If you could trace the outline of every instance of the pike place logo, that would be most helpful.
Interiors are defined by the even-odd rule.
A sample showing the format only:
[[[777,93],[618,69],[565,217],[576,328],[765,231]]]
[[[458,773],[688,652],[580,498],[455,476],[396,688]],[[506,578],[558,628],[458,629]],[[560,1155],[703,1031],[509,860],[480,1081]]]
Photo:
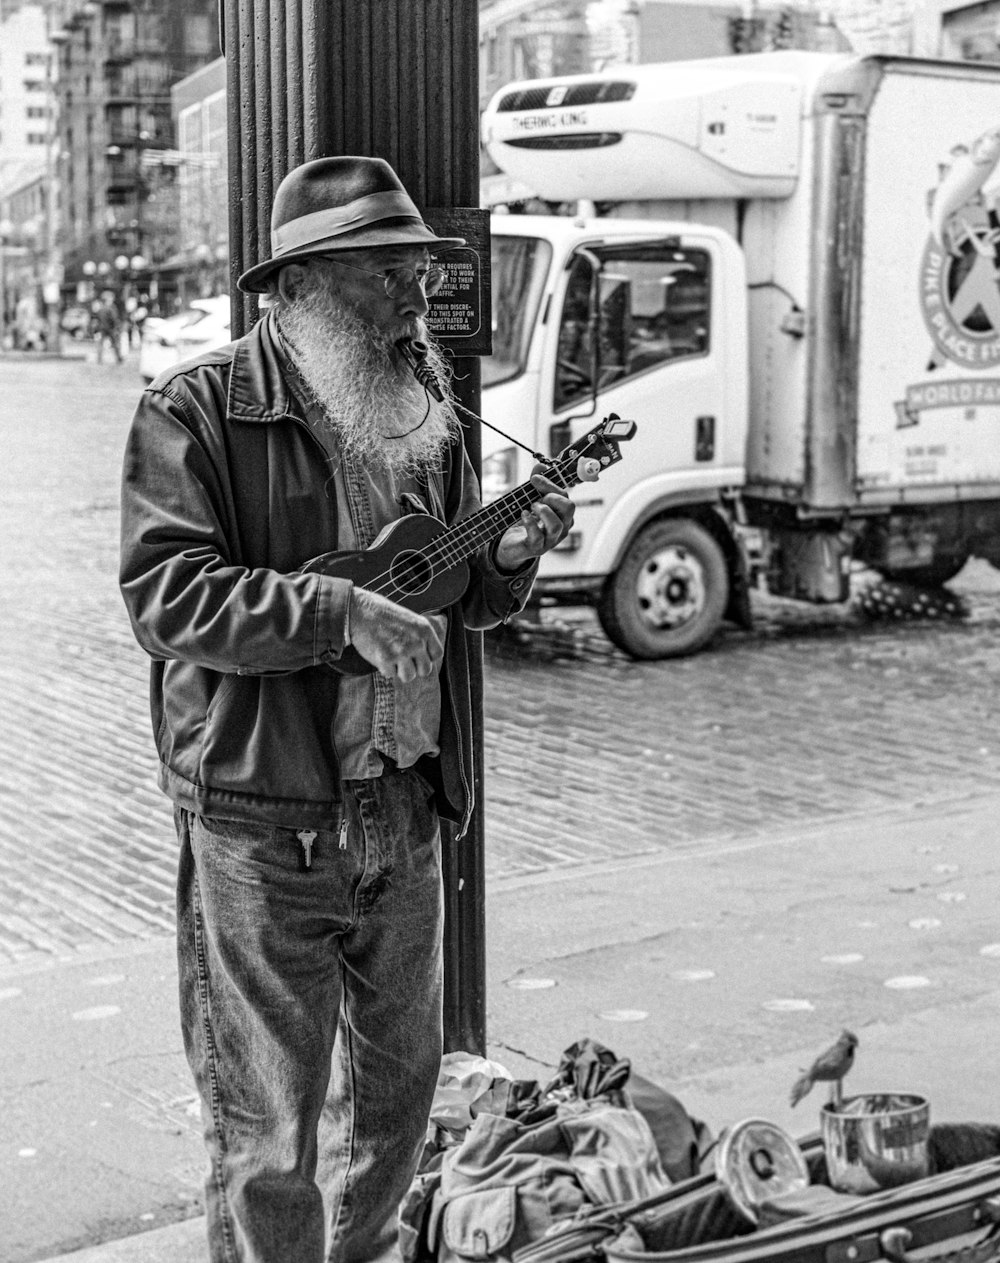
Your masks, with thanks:
[[[939,184],[929,195],[930,233],[921,264],[920,295],[924,318],[934,343],[929,368],[933,370],[950,361],[966,369],[986,369],[1000,364],[1000,175],[1000,126],[982,134],[968,147],[962,145],[953,150],[948,163],[942,165]]]

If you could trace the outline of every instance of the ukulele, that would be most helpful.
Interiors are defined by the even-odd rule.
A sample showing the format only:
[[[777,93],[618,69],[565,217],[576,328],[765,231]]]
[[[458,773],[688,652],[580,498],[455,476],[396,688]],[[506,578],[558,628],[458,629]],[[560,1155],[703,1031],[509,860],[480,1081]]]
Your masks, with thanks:
[[[367,549],[327,552],[301,565],[300,572],[313,572],[352,580],[354,584],[383,596],[418,614],[437,612],[462,598],[469,581],[468,559],[484,545],[501,536],[540,497],[530,480],[450,526],[427,514],[411,513],[388,525]],[[621,460],[619,444],[634,437],[636,425],[612,413],[591,431],[567,447],[542,471],[550,480],[568,490],[579,483],[596,481],[602,470]],[[348,649],[338,664],[339,669],[364,673],[374,669],[355,651]]]

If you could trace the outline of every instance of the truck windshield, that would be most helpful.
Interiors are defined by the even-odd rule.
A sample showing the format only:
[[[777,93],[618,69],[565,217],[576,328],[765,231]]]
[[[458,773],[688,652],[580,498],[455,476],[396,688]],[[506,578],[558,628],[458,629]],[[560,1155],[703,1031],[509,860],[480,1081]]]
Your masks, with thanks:
[[[524,371],[531,337],[551,257],[551,248],[548,242],[535,238],[495,234],[492,238],[491,268],[492,272],[492,306],[493,354],[482,362],[482,379],[484,388],[512,379]]]

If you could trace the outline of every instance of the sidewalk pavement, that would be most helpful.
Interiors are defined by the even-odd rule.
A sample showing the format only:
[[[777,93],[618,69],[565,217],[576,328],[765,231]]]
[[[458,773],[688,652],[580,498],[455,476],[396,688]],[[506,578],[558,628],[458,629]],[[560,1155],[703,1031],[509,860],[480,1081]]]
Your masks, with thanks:
[[[969,801],[928,803],[906,810],[784,830],[766,837],[721,839],[692,852],[492,882],[488,900],[488,1054],[520,1078],[549,1079],[563,1049],[588,1034],[630,1060],[636,1070],[673,1091],[713,1132],[743,1117],[764,1116],[797,1136],[814,1132],[823,1096],[819,1088],[794,1112],[787,1097],[796,1074],[847,1025],[859,1033],[860,1045],[848,1089],[915,1091],[929,1096],[936,1121],[1000,1121],[1000,1080],[992,1073],[1000,987],[1000,946],[996,915],[1000,885],[994,848],[1000,796]],[[63,1263],[205,1263],[204,1219],[197,1218],[60,1257]]]
[[[34,361],[71,359],[76,360],[82,360],[88,358],[86,349],[82,343],[67,341],[67,345],[56,351],[41,351],[0,348],[0,360],[33,362]]]

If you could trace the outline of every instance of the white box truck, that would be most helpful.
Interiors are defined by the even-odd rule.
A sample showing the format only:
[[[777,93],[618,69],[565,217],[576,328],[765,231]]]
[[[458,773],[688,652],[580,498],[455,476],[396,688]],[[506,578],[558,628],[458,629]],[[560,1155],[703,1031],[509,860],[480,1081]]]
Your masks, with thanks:
[[[610,411],[637,421],[638,431],[617,465],[578,492],[573,534],[543,560],[536,592],[557,601],[594,603],[608,637],[635,657],[660,658],[693,652],[708,642],[724,618],[748,624],[750,586],[817,603],[846,600],[852,558],[890,577],[927,585],[944,583],[973,555],[1000,562],[1000,67],[910,59],[785,52],[608,70],[599,74],[509,84],[483,113],[483,141],[501,170],[548,202],[583,213],[492,216],[494,356],[484,362],[484,417],[536,452],[556,453]],[[533,458],[520,448],[484,430],[484,491],[493,496],[524,480]]]

